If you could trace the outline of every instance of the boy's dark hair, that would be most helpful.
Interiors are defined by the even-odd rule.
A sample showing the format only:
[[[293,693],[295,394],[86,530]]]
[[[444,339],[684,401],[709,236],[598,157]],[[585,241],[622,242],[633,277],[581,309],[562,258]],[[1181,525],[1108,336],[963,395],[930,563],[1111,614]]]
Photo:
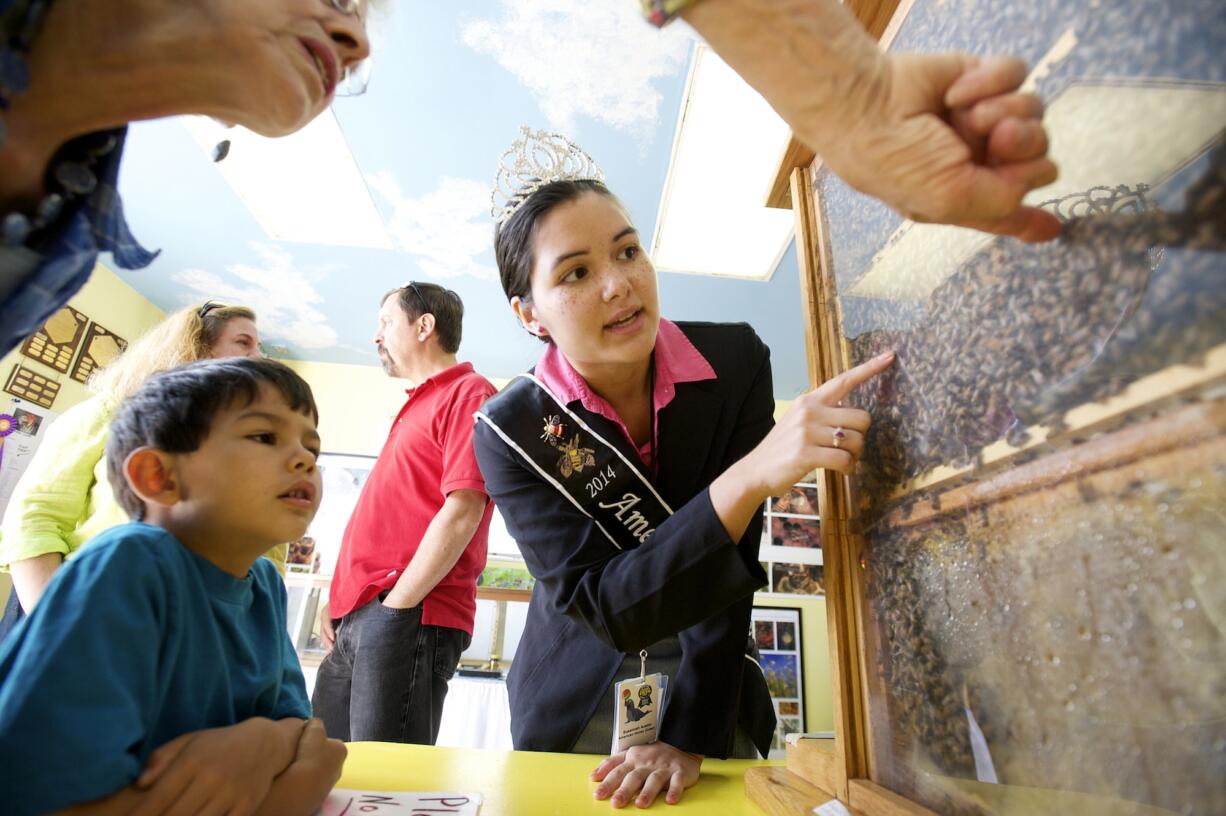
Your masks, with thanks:
[[[106,449],[108,475],[116,500],[131,518],[138,520],[144,517],[144,502],[129,486],[124,473],[124,463],[132,452],[145,446],[172,453],[189,453],[198,449],[209,433],[218,412],[237,403],[245,407],[257,399],[262,385],[269,385],[282,395],[291,409],[312,417],[318,425],[319,414],[309,385],[290,368],[273,360],[236,357],[193,362],[155,374],[122,403],[111,423]]]
[[[464,308],[462,300],[456,292],[432,283],[415,281],[386,293],[379,302],[381,306],[393,295],[398,296],[398,302],[410,322],[425,314],[433,314],[435,318],[435,334],[443,351],[450,354],[457,353],[461,343]]]

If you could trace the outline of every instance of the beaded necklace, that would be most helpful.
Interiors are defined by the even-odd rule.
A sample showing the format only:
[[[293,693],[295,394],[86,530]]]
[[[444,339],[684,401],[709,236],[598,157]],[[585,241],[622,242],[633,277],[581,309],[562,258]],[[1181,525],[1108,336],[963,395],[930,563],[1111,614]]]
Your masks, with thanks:
[[[119,141],[111,132],[99,132],[72,139],[59,149],[49,164],[43,186],[49,191],[35,208],[33,217],[21,212],[7,213],[0,221],[0,246],[15,247],[37,243],[43,230],[54,225],[70,209],[69,205],[92,192],[97,187],[97,178],[93,169],[99,159],[113,152]],[[29,85],[29,73],[26,57],[51,0],[18,0],[0,18],[0,144],[0,150],[4,149],[6,133],[3,112],[10,110],[12,98],[27,92]]]

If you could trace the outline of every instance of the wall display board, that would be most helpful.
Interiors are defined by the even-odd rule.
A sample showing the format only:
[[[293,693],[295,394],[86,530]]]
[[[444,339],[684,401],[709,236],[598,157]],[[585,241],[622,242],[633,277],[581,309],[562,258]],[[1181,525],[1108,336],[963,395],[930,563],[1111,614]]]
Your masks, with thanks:
[[[16,486],[46,434],[48,429],[58,414],[23,399],[16,398],[0,403],[0,516],[2,516]]]
[[[1060,179],[1027,200],[1055,212],[1066,225],[1059,241],[1030,245],[960,229],[910,223],[821,169],[793,174],[792,196],[807,243],[801,262],[813,313],[811,370],[827,377],[893,348],[897,364],[848,400],[874,416],[861,465],[854,479],[829,476],[819,484],[836,677],[837,767],[827,775],[831,790],[865,813],[1028,814],[1036,812],[1226,814],[1226,404],[1226,13],[1220,1],[903,0],[883,38],[892,50],[1018,54],[1034,68],[1029,83],[1042,97]]]
[[[770,579],[767,591],[771,593],[799,595],[824,595],[821,526],[818,510],[818,485],[812,482],[803,482],[796,485],[785,495],[768,499],[764,504],[763,537],[759,557]]]
[[[59,382],[55,381],[17,363],[11,371],[9,376],[5,383],[3,390],[8,393],[31,402],[43,408],[49,408],[53,406],[61,386]]]
[[[109,364],[117,358],[127,346],[127,341],[93,321],[88,328],[81,346],[81,352],[73,366],[70,376],[78,382],[86,383],[94,371]]]
[[[776,730],[769,758],[780,758],[784,756],[785,735],[805,732],[804,670],[801,655],[801,613],[799,609],[789,608],[754,606],[751,615],[751,634],[758,650],[761,667],[765,676],[776,714]]]
[[[22,345],[21,353],[30,358],[36,360],[61,373],[67,373],[73,358],[79,349],[89,321],[84,314],[66,305],[51,316],[41,328]]]

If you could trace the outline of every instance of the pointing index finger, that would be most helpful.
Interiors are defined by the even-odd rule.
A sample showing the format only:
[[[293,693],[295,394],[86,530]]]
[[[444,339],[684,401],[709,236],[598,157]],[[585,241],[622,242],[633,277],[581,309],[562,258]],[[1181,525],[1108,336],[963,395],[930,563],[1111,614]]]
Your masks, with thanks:
[[[888,351],[838,375],[821,385],[815,392],[816,396],[825,404],[835,404],[839,402],[857,387],[883,371],[893,363],[895,356],[894,351]]]

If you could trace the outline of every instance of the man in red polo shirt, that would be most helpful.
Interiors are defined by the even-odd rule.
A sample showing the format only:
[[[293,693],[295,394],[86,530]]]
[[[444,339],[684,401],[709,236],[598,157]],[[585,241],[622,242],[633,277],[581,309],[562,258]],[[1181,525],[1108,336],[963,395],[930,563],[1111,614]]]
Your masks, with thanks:
[[[473,632],[476,581],[486,562],[488,530],[492,510],[472,448],[473,413],[496,389],[467,363],[457,363],[464,307],[456,293],[434,284],[412,282],[383,296],[375,342],[386,374],[409,381],[412,385],[347,525],[327,604],[321,611],[321,635],[329,651],[319,670],[311,704],[331,738],[433,744],[437,737],[447,685]]]

